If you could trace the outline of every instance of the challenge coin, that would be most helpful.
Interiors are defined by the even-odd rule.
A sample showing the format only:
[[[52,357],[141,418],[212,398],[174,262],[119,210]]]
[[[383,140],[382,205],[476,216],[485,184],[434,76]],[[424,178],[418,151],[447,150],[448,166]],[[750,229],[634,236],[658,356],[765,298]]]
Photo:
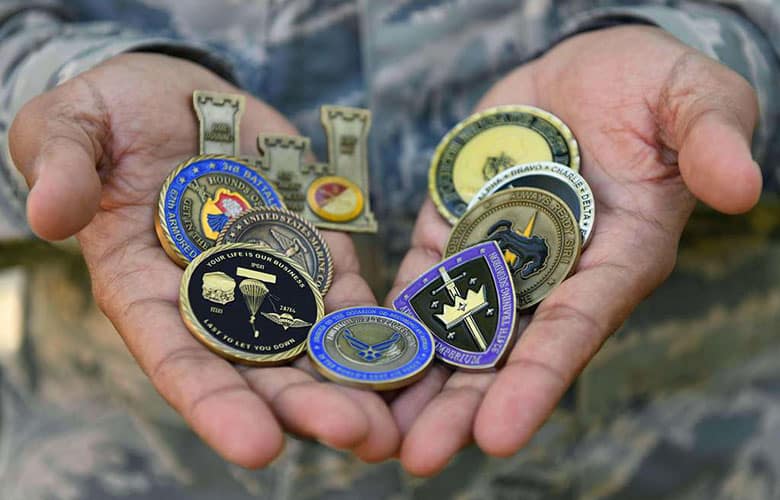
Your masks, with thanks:
[[[217,244],[240,243],[250,243],[279,252],[295,262],[305,269],[315,282],[323,296],[327,293],[333,278],[333,262],[328,246],[321,233],[310,223],[294,213],[287,210],[274,207],[259,207],[244,212],[233,219],[224,227],[217,240]]]
[[[309,208],[319,217],[329,222],[347,222],[353,220],[362,213],[364,204],[364,196],[359,186],[345,177],[335,176],[322,176],[312,182],[307,191],[307,200]]]
[[[486,182],[501,172],[515,165],[538,161],[553,161],[579,171],[580,159],[578,144],[569,128],[556,116],[546,111],[530,106],[499,106],[473,115],[458,124],[442,139],[434,153],[429,172],[429,189],[431,197],[442,216],[451,223],[455,223],[465,212],[469,201]]]
[[[476,371],[493,369],[502,362],[514,340],[516,311],[514,286],[512,276],[501,249],[495,241],[488,241],[468,248],[444,260],[423,274],[400,293],[393,303],[394,308],[418,319],[435,335],[436,358],[458,369]]]
[[[380,307],[354,307],[334,312],[326,316],[312,327],[308,342],[308,354],[314,366],[324,377],[339,383],[356,387],[383,390],[396,389],[410,384],[420,379],[434,357],[434,341],[432,335],[419,321],[397,311]]]
[[[536,162],[515,166],[497,175],[489,181],[477,192],[468,205],[468,209],[472,208],[479,202],[488,196],[502,190],[520,187],[532,187],[542,189],[554,194],[564,201],[578,220],[584,247],[589,242],[595,220],[595,203],[592,191],[586,180],[577,172],[563,165],[552,162]]]
[[[181,282],[179,304],[181,315],[189,331],[210,350],[231,361],[253,365],[275,365],[289,362],[304,352],[309,329],[323,316],[324,308],[322,297],[316,285],[305,271],[293,261],[281,254],[252,244],[236,243],[214,247],[202,253],[187,266]]]
[[[518,309],[527,309],[539,303],[573,271],[581,250],[581,234],[575,217],[566,204],[558,197],[546,191],[535,188],[512,188],[492,195],[482,201],[466,214],[454,227],[445,250],[445,255],[449,257],[479,242],[492,240],[498,243],[513,276]]]
[[[183,267],[202,252],[214,246],[221,231],[230,219],[251,208],[261,206],[284,207],[282,199],[267,180],[246,164],[232,157],[216,155],[200,155],[180,164],[169,176],[163,185],[160,193],[155,228],[162,246],[171,259]]]

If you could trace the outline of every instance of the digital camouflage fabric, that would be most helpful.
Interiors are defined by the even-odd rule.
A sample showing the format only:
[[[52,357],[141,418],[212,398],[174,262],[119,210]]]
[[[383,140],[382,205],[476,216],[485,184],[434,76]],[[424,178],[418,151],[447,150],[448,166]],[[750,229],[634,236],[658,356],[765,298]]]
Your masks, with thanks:
[[[319,121],[320,104],[370,107],[375,116],[370,137],[372,193],[389,280],[407,245],[415,215],[424,197],[428,162],[440,137],[469,112],[481,95],[501,76],[572,33],[624,23],[654,23],[744,75],[758,90],[762,123],[754,138],[754,154],[763,167],[767,193],[759,207],[746,216],[724,217],[702,208],[696,211],[682,240],[677,270],[602,349],[528,448],[510,459],[492,459],[469,447],[440,476],[429,480],[411,479],[394,461],[372,466],[319,445],[291,439],[283,456],[264,471],[248,471],[227,464],[206,447],[156,393],[92,301],[87,273],[77,251],[33,241],[24,221],[24,187],[5,154],[0,162],[0,401],[0,499],[204,498],[628,498],[764,499],[780,496],[780,369],[775,361],[780,349],[780,205],[770,192],[778,192],[780,173],[778,129],[780,108],[780,2],[772,0],[714,2],[454,1],[233,0],[206,2],[191,0],[0,1],[0,123],[2,140],[16,112],[28,99],[114,55],[135,49],[162,52],[198,61],[279,109],[313,142],[316,154],[324,158],[324,138]]]

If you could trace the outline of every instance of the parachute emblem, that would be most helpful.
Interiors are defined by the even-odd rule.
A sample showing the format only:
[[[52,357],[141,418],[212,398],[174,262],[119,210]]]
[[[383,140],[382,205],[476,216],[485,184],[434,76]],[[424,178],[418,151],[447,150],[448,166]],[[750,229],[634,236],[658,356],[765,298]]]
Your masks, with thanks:
[[[250,317],[249,321],[254,333],[255,338],[259,337],[259,331],[256,329],[254,324],[256,315],[266,296],[269,290],[268,289],[263,282],[255,279],[245,279],[239,283],[239,288],[244,298],[246,306],[250,313]]]

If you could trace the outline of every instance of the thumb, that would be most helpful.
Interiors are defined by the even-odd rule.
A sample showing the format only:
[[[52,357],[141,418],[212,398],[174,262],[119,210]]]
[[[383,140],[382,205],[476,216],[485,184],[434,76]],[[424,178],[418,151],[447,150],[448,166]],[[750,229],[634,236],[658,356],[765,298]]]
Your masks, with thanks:
[[[98,93],[84,80],[77,78],[33,99],[24,105],[15,118],[9,131],[9,148],[14,163],[25,177],[31,189],[27,201],[27,216],[31,229],[43,239],[60,240],[75,234],[88,224],[96,213],[100,200],[101,184],[96,167],[102,159],[104,139],[108,136],[107,118]]]
[[[758,116],[757,96],[749,83],[736,73],[700,54],[685,54],[675,65],[659,97],[658,115],[662,141],[671,149],[679,152],[678,161],[681,174],[689,190],[699,199],[717,210],[727,213],[741,213],[749,210],[757,203],[762,187],[761,171],[751,155],[751,140]]]

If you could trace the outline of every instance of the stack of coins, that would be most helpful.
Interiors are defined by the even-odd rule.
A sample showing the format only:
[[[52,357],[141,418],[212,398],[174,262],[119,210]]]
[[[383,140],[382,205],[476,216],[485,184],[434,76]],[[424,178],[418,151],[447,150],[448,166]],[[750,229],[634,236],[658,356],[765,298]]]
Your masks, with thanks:
[[[375,232],[375,223],[368,204],[365,135],[370,118],[368,111],[330,106],[322,112],[332,158],[329,164],[301,164],[308,138],[260,135],[258,142],[265,156],[256,158],[238,156],[238,120],[245,104],[241,96],[199,91],[192,97],[200,125],[200,154],[180,163],[168,176],[161,189],[155,226],[162,247],[171,259],[185,269],[180,286],[179,306],[183,321],[193,336],[215,353],[233,362],[257,366],[288,364],[308,350],[316,368],[327,377],[341,383],[384,391],[410,384],[422,376],[434,357],[434,338],[420,322],[389,308],[369,307],[345,309],[324,317],[324,297],[332,284],[334,267],[328,244],[316,226],[345,231]]]
[[[180,286],[180,312],[188,330],[209,349],[232,362],[260,366],[289,363],[307,351],[315,369],[328,379],[351,386],[380,390],[397,389],[420,379],[435,358],[457,369],[477,371],[498,369],[517,338],[518,312],[530,311],[573,272],[582,248],[590,238],[595,218],[593,193],[578,172],[580,160],[577,143],[567,125],[550,113],[528,106],[497,107],[467,118],[444,136],[433,157],[429,176],[431,197],[444,218],[454,224],[442,261],[411,283],[393,302],[394,308],[354,307],[324,315],[324,297],[333,282],[333,258],[319,227],[343,231],[374,232],[375,222],[368,203],[364,136],[371,118],[366,110],[332,107],[322,114],[332,157],[328,164],[302,164],[308,138],[261,135],[257,143],[266,156],[246,157],[238,154],[238,121],[243,109],[243,97],[199,91],[192,98],[200,123],[200,154],[179,164],[165,180],[160,193],[155,229],[168,257],[185,269]]]
[[[515,314],[531,311],[573,272],[581,252],[590,239],[595,219],[595,203],[591,189],[579,172],[580,159],[578,145],[570,129],[558,118],[546,111],[529,106],[501,106],[472,115],[454,127],[441,141],[434,154],[429,173],[430,195],[440,214],[454,226],[444,251],[445,259],[410,284],[394,301],[394,308],[420,320],[435,336],[437,359],[457,369],[477,371],[499,367],[517,336]]]

